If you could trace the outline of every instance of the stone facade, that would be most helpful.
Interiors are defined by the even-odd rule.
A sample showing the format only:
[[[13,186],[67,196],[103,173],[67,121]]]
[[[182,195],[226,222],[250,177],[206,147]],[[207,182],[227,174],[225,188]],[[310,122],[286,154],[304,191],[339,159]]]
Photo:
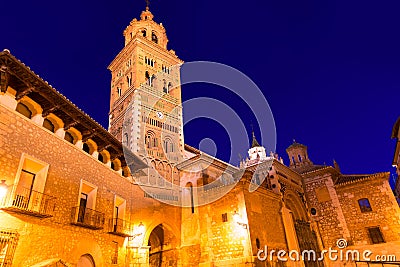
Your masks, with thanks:
[[[167,50],[167,39],[164,27],[153,21],[153,16],[147,8],[138,20],[134,19],[124,32],[125,46],[108,68],[112,71],[109,132],[103,128],[7,51],[0,52],[0,266],[125,266],[136,267],[199,266],[204,267],[227,266],[343,266],[344,262],[334,262],[326,259],[318,262],[306,261],[281,261],[276,254],[279,250],[294,251],[314,250],[317,256],[330,247],[337,248],[339,239],[345,239],[351,249],[369,249],[375,254],[400,256],[400,212],[388,182],[388,172],[369,175],[343,175],[336,162],[333,167],[316,165],[309,158],[306,146],[295,142],[286,149],[291,162],[288,167],[274,154],[267,156],[266,149],[257,142],[254,135],[248,157],[238,168],[184,144],[179,79],[179,69],[169,69],[173,65],[182,63],[172,50]],[[164,83],[158,83],[154,74],[161,72],[174,86],[165,89]],[[264,260],[257,258],[265,248],[276,253]],[[166,132],[172,135],[167,144],[164,139]],[[145,116],[144,109],[153,109]],[[123,123],[127,111],[129,120]],[[352,266],[354,261],[345,263]]]

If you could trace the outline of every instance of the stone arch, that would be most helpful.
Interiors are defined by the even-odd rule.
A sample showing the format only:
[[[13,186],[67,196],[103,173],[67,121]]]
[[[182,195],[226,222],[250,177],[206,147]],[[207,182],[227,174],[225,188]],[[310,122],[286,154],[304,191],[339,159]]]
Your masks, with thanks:
[[[119,171],[121,168],[121,162],[118,158],[114,158],[116,159],[112,160],[112,169],[116,171]]]
[[[109,152],[105,149],[104,149],[100,152],[99,153],[99,158],[101,154],[102,159],[101,162],[106,164],[107,163],[109,162],[111,157]]]
[[[68,132],[73,138],[73,144],[76,144],[77,141],[82,140],[82,135],[76,128],[72,127],[70,128],[65,132]]]
[[[152,31],[151,39],[154,43],[158,44],[159,40],[158,42],[158,35],[156,31]]]
[[[122,174],[124,177],[128,177],[131,176],[130,168],[128,166],[124,166],[122,169]]]
[[[144,244],[149,246],[149,267],[172,266],[178,266],[179,257],[178,248],[180,243],[179,239],[175,233],[179,233],[178,229],[175,229],[169,225],[164,223],[152,224],[145,236],[145,242]]]
[[[60,129],[64,127],[64,122],[59,117],[58,118],[55,114],[51,113],[49,115],[44,118],[47,119],[54,125],[54,132],[56,132]]]
[[[31,119],[32,117],[32,112],[29,108],[29,107],[24,104],[20,102],[16,105],[16,111],[28,118]]]
[[[286,191],[286,193],[284,199],[287,208],[291,210],[293,215],[295,221],[296,220],[307,221],[307,214],[304,206],[299,196],[298,197],[296,193],[290,191]]]
[[[40,105],[28,97],[26,96],[25,96],[19,100],[18,103],[20,103],[24,105],[32,112],[31,117],[33,117],[38,114],[42,114],[42,110],[43,111]]]
[[[96,266],[95,261],[91,255],[89,254],[83,254],[79,259],[77,265],[77,267],[94,267]]]
[[[91,259],[95,265],[93,266],[103,266],[104,262],[103,261],[103,257],[101,249],[98,243],[92,238],[88,236],[82,236],[79,240],[73,247],[70,253],[69,252],[69,257],[72,262],[77,264],[81,258],[81,257],[85,256],[87,260],[91,258]],[[77,265],[80,266],[85,266],[83,265]]]
[[[88,152],[91,156],[96,150],[97,152],[97,146],[96,141],[95,143],[92,139],[88,139],[85,143],[89,148],[89,152]]]
[[[147,37],[147,29],[145,28],[141,28],[141,30],[140,28],[138,32],[142,35],[140,36]]]

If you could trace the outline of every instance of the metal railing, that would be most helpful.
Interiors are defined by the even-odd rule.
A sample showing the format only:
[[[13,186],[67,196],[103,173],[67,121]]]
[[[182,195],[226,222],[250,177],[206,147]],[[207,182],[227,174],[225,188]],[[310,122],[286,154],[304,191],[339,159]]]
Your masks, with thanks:
[[[56,202],[56,198],[47,194],[17,185],[15,191],[11,190],[9,195],[5,197],[5,198],[1,204],[1,209],[16,212],[27,214],[38,217],[51,217],[54,215],[54,211]]]
[[[92,229],[100,229],[104,228],[104,223],[105,221],[104,214],[95,210],[81,206],[76,206],[78,207],[73,207],[71,213],[71,224],[72,224]]]
[[[0,249],[1,247],[0,254],[0,267],[3,267],[12,266],[12,264],[13,258],[18,241],[19,237],[19,235],[16,231],[12,230],[4,229],[0,229]]]
[[[108,231],[108,232],[116,235],[128,237],[131,236],[131,224],[127,221],[123,220],[119,218],[113,218],[109,220]]]

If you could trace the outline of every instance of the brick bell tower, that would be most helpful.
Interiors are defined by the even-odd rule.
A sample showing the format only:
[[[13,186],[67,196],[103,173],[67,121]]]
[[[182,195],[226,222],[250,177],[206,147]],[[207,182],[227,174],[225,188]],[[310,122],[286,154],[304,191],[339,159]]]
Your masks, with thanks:
[[[162,161],[177,162],[183,153],[184,148],[180,78],[180,65],[184,62],[176,56],[174,51],[166,49],[168,41],[165,29],[161,23],[159,24],[153,20],[154,17],[147,6],[140,16],[140,20],[133,19],[124,31],[125,46],[108,67],[112,74],[109,119],[109,131],[132,151],[149,160],[157,159]]]

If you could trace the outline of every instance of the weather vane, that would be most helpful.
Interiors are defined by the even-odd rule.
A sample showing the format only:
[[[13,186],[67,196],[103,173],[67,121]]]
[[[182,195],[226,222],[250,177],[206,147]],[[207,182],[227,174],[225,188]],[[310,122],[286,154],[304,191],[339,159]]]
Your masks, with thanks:
[[[148,9],[150,4],[150,0],[145,0],[146,2],[146,8]]]

